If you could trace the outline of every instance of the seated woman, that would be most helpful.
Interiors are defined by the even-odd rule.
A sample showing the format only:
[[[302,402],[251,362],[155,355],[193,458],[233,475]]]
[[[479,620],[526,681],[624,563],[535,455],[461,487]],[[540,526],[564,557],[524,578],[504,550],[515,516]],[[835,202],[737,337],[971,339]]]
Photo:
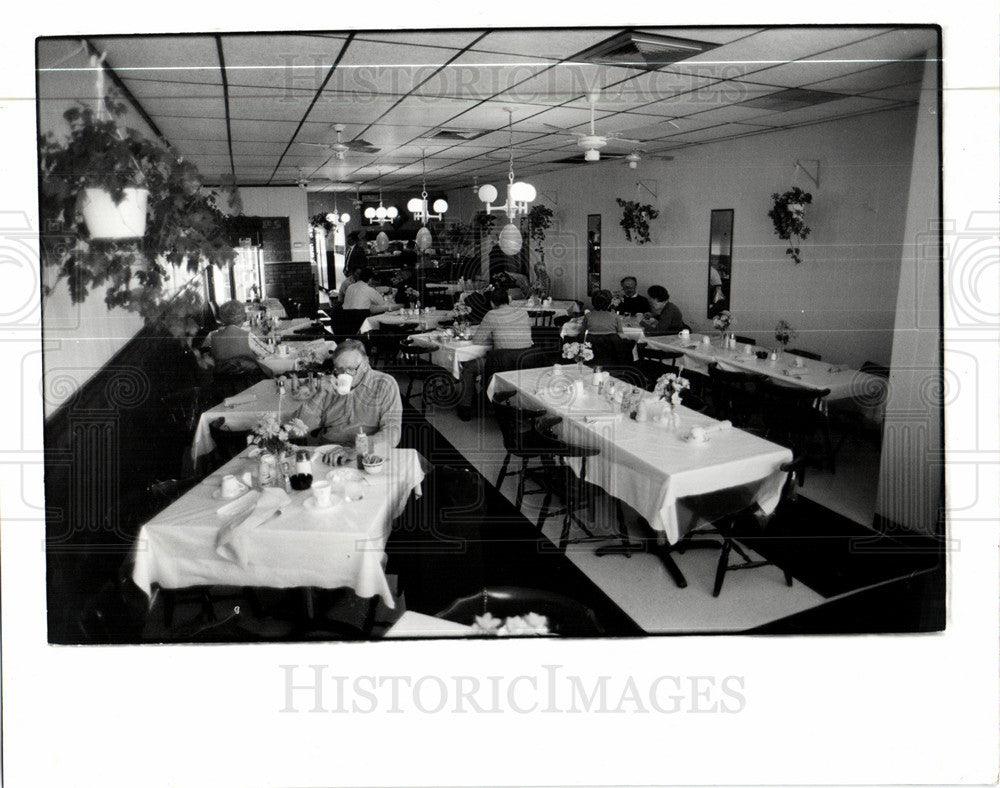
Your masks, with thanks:
[[[216,375],[239,375],[259,371],[256,359],[267,352],[250,331],[242,326],[246,319],[245,306],[240,301],[231,300],[219,306],[219,317],[222,327],[209,333],[202,346],[202,351],[210,354]]]
[[[582,326],[584,331],[589,335],[613,335],[624,336],[623,324],[620,316],[615,312],[611,310],[613,295],[609,290],[598,290],[592,296],[592,309],[584,316]]]

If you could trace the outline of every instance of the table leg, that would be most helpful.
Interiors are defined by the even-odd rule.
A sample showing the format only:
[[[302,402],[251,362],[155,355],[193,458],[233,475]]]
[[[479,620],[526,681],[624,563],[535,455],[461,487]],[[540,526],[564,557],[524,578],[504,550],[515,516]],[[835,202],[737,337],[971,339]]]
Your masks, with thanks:
[[[679,588],[684,588],[688,585],[681,571],[672,557],[672,548],[668,545],[658,545],[655,550],[656,555],[659,557],[666,570]]]
[[[625,524],[623,508],[621,502],[616,499],[615,504],[620,537],[621,541],[619,544],[606,545],[596,549],[594,553],[600,557],[613,554],[623,554],[627,557],[631,557],[632,552],[642,553],[645,549],[645,545],[641,542],[630,542],[628,532]],[[682,574],[680,579],[684,580]]]

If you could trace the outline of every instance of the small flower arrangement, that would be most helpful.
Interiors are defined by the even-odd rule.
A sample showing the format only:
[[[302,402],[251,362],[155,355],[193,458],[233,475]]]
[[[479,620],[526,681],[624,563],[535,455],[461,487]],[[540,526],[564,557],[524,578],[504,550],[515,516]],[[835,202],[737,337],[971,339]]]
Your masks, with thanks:
[[[594,356],[591,343],[587,342],[571,342],[564,345],[562,351],[562,357],[580,364],[586,361],[592,360]]]
[[[550,634],[547,616],[529,612],[526,616],[512,616],[505,619],[496,618],[488,612],[481,616],[476,616],[472,629],[478,633],[502,636],[521,636]]]
[[[620,307],[624,300],[624,296],[621,290],[616,290],[613,294],[610,306],[612,310],[616,310]]]
[[[471,308],[463,302],[459,302],[454,306],[453,313],[457,322],[463,318],[468,319],[471,315]]]
[[[248,437],[248,445],[256,446],[260,451],[278,454],[283,451],[290,449],[289,438],[305,436],[309,431],[308,426],[298,417],[282,425],[277,414],[273,413],[265,416],[255,425],[252,432]]]
[[[681,405],[681,392],[690,388],[690,381],[675,373],[667,373],[659,377],[655,385],[653,393],[658,399],[669,400],[672,405],[677,406]]]
[[[325,348],[313,347],[306,347],[299,351],[296,360],[296,369],[300,371],[316,371],[320,370],[329,357],[329,352]]]
[[[722,310],[713,320],[713,324],[716,329],[724,332],[728,330],[732,323],[732,318],[729,310]]]
[[[797,336],[797,334],[793,328],[785,320],[780,320],[775,327],[775,339],[785,348],[789,342]]]

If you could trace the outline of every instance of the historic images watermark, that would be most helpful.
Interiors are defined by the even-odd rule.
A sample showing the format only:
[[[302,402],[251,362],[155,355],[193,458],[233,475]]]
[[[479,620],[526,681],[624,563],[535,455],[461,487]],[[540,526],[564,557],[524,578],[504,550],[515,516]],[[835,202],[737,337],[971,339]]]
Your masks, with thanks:
[[[378,675],[372,674],[346,675],[325,664],[296,665],[280,664],[280,713],[369,714],[373,713],[474,714],[560,714],[734,714],[742,712],[747,705],[745,676],[685,675],[664,674],[651,677],[616,675],[585,676],[564,671],[562,665],[540,665],[538,672],[513,675],[484,675],[464,674],[442,675]]]

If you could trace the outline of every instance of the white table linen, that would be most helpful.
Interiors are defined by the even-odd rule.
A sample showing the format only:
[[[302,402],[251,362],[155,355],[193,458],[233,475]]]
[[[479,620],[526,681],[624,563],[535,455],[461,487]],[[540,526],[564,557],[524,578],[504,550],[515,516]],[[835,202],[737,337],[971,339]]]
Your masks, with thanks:
[[[462,364],[468,361],[486,356],[491,348],[484,345],[478,345],[466,340],[457,340],[440,331],[432,331],[427,333],[415,334],[408,337],[416,344],[430,344],[437,345],[439,349],[431,355],[431,362],[449,371],[456,380],[460,378]]]
[[[411,492],[419,496],[423,473],[420,455],[413,449],[395,449],[388,453],[388,462],[382,475],[363,475],[363,499],[348,501],[337,495],[334,505],[326,509],[309,508],[307,502],[313,500],[310,491],[291,492],[289,502],[281,506],[281,514],[239,535],[242,563],[223,557],[217,550],[218,535],[232,520],[217,510],[233,503],[213,497],[225,473],[240,475],[257,463],[241,454],[154,517],[139,530],[132,580],[149,596],[154,585],[170,589],[201,585],[220,585],[283,588],[303,586],[326,588],[351,587],[359,597],[380,596],[388,607],[395,606],[384,570],[384,549],[393,519],[401,513]],[[314,462],[314,477],[331,470],[318,460]]]
[[[756,347],[737,344],[735,349],[721,348],[719,338],[711,338],[710,345],[703,342],[704,335],[693,334],[685,340],[675,336],[646,338],[649,347],[670,351],[680,351],[685,355],[684,368],[707,375],[709,365],[715,361],[725,370],[750,372],[764,375],[786,385],[817,390],[830,389],[827,401],[860,396],[869,399],[885,399],[878,396],[887,382],[882,378],[842,366],[800,357],[786,353],[779,360],[759,359],[755,356]],[[803,366],[796,366],[797,359]]]
[[[370,316],[364,320],[359,329],[359,334],[363,334],[376,329],[383,325],[398,325],[410,323],[416,323],[423,329],[431,329],[437,327],[440,322],[454,317],[454,312],[447,310],[428,309],[418,315],[406,314],[399,311],[390,313],[383,313]]]
[[[701,495],[744,486],[751,497],[765,512],[772,513],[779,500],[786,474],[779,467],[793,458],[790,450],[733,427],[713,432],[706,443],[696,444],[686,440],[694,426],[709,428],[719,424],[714,419],[681,406],[679,427],[672,431],[652,422],[640,423],[614,411],[589,382],[589,369],[584,376],[584,394],[578,395],[572,385],[579,378],[575,367],[563,365],[556,370],[552,367],[496,373],[489,384],[488,397],[499,391],[516,390],[521,401],[564,417],[556,429],[563,441],[600,448],[600,454],[587,460],[587,480],[631,506],[670,544],[677,543],[692,525],[678,513],[678,505],[685,496]],[[579,472],[579,461],[572,465]]]
[[[639,324],[640,317],[623,316],[623,334],[624,338],[634,340],[638,342],[645,339],[644,331]],[[583,317],[580,316],[564,323],[561,332],[561,336],[566,337],[577,337],[582,333],[583,323]]]

